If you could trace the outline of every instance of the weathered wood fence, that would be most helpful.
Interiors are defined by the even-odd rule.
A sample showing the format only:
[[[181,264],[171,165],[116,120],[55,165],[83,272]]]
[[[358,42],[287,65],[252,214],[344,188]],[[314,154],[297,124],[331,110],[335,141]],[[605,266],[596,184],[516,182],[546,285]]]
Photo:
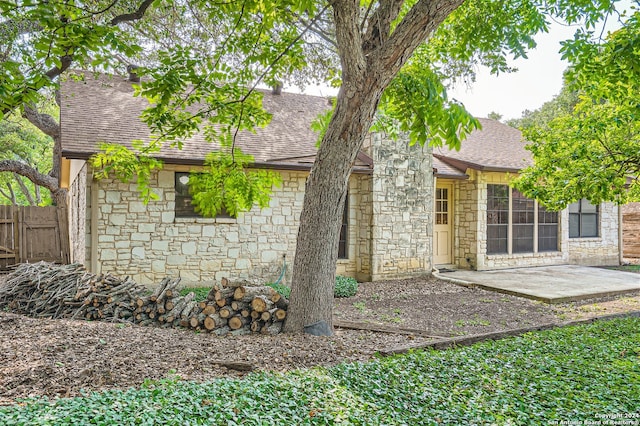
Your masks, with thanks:
[[[635,212],[631,213],[625,213],[623,216],[623,253],[624,257],[633,258],[640,258],[640,212]]]
[[[68,263],[70,254],[69,246],[67,212],[64,208],[54,207],[21,207],[0,205],[0,271],[16,263],[45,261],[63,263]]]

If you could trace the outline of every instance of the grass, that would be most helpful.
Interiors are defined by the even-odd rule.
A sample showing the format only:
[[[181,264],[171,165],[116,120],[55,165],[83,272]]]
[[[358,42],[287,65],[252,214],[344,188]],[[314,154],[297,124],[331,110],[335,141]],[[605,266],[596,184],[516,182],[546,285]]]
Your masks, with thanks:
[[[228,425],[333,424],[348,425],[457,424],[502,425],[547,424],[572,421],[574,425],[598,420],[597,416],[630,413],[637,413],[640,390],[640,318],[626,318],[527,334],[520,337],[480,343],[473,346],[444,351],[419,351],[366,363],[349,363],[326,369],[318,368],[281,374],[251,374],[245,379],[224,379],[202,384],[171,379],[146,383],[139,389],[90,393],[80,398],[52,400],[30,400],[19,406],[0,407],[0,424],[5,425],[114,425]]]
[[[606,267],[606,269],[610,269],[623,271],[628,272],[640,273],[640,264],[636,265],[626,265],[612,266]]]

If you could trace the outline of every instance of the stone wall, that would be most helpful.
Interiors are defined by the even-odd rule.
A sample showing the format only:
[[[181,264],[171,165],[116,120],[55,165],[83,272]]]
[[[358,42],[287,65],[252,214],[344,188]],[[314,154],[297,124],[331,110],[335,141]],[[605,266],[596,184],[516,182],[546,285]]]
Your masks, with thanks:
[[[373,280],[415,276],[432,273],[433,202],[434,185],[431,150],[427,145],[423,147],[418,144],[410,147],[407,140],[389,140],[378,134],[373,134],[371,142],[371,151],[375,166],[372,178],[372,201],[373,207],[371,241],[371,274]]]
[[[479,210],[480,208],[478,200],[479,192],[472,172],[469,180],[454,181],[454,251],[454,264],[463,269],[475,269],[478,261],[479,243],[478,236],[482,231],[477,228],[480,226],[478,219]]]
[[[91,207],[87,238],[90,248],[91,267],[97,272],[116,272],[121,275],[130,275],[137,281],[143,283],[156,283],[166,276],[182,277],[183,283],[209,283],[224,276],[236,278],[255,278],[263,282],[274,281],[279,277],[285,261],[287,266],[286,283],[290,278],[289,274],[294,257],[299,216],[302,206],[307,172],[282,171],[282,187],[275,189],[269,207],[261,210],[257,207],[235,219],[225,218],[175,218],[175,171],[188,171],[185,167],[167,165],[164,169],[153,176],[150,183],[160,199],[146,205],[140,200],[136,185],[109,179],[92,182],[88,189],[92,196],[87,198]],[[337,272],[356,275],[358,264],[367,266],[367,262],[361,260],[360,249],[366,245],[361,240],[367,237],[360,226],[349,226],[349,260],[339,260]],[[350,184],[350,225],[359,218],[367,221],[367,208],[362,205],[360,189],[367,187],[370,176],[353,175]]]

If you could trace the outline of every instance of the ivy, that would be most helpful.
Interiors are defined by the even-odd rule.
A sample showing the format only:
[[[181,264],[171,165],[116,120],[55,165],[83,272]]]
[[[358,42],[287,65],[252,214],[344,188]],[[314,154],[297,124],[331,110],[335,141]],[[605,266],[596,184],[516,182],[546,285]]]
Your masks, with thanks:
[[[253,373],[242,379],[222,379],[209,383],[186,382],[171,376],[161,381],[147,381],[139,389],[117,390],[89,393],[79,398],[31,399],[14,406],[0,407],[0,423],[4,425],[71,425],[84,424],[107,425],[194,425],[227,424],[231,425],[328,424],[358,425],[519,424],[577,423],[595,422],[603,415],[636,415],[640,398],[640,318],[626,318],[527,334],[523,336],[442,351],[418,350],[405,354],[364,363],[348,363],[329,368],[317,368],[286,373]]]

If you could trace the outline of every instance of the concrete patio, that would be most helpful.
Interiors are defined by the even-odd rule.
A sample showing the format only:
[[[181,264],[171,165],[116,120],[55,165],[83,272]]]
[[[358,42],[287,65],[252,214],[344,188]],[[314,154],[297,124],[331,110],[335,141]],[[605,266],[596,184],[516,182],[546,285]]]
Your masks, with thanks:
[[[457,270],[452,272],[441,272],[436,275],[442,278],[465,285],[476,286],[489,290],[542,301],[549,303],[560,303],[640,291],[640,274],[594,267],[589,267],[573,265],[550,266],[484,271]]]

